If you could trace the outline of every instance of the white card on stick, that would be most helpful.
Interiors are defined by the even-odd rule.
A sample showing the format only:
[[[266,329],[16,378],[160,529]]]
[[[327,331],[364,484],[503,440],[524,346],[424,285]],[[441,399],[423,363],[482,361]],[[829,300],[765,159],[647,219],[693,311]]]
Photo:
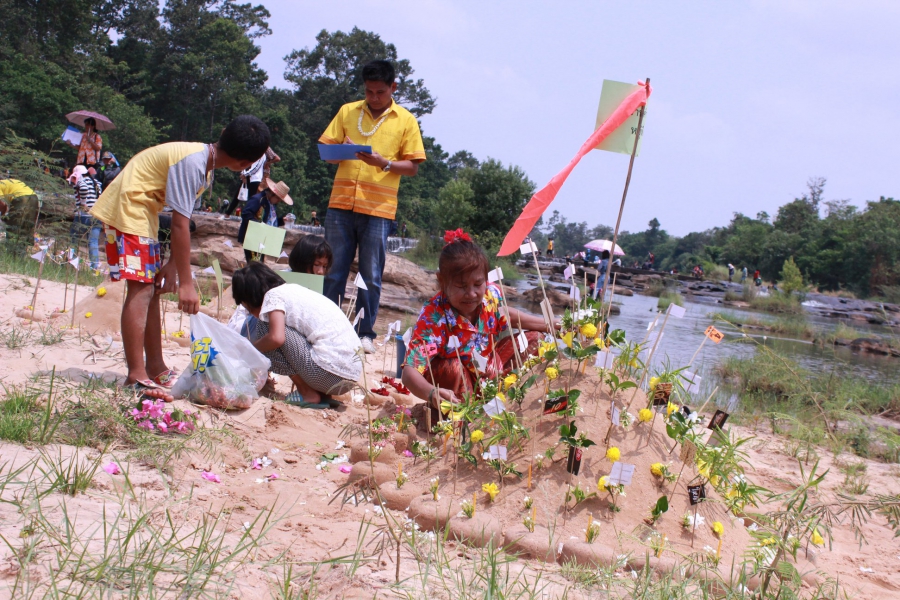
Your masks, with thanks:
[[[360,273],[357,273],[354,283],[359,289],[367,290],[368,289],[363,278]]]
[[[516,339],[518,344],[519,352],[524,353],[528,346],[528,341],[524,331],[519,333]]]
[[[488,273],[488,282],[496,282],[503,279],[502,267],[498,267]]]
[[[616,426],[620,425],[620,411],[615,404],[611,404],[611,419],[612,425]]]
[[[352,324],[355,327],[363,316],[364,316],[364,308],[361,307],[357,313],[357,314]]]
[[[631,484],[636,465],[634,465],[617,462],[613,464],[609,477],[609,483],[614,485],[621,484],[626,486]]]
[[[524,255],[532,254],[537,251],[537,248],[533,241],[520,245],[520,253]]]
[[[411,340],[412,333],[412,329],[411,327],[407,329],[407,330],[402,337],[404,344],[404,345],[407,349]]]
[[[669,315],[679,319],[683,318],[686,313],[685,308],[679,306],[673,302],[669,306]]]
[[[581,301],[581,295],[580,288],[575,285],[571,285],[569,292],[569,297],[577,301]]]
[[[495,397],[494,399],[488,402],[483,405],[484,412],[490,417],[498,416],[504,412],[505,412],[505,405],[499,397]]]
[[[454,350],[460,347],[459,339],[455,335],[451,335],[448,339],[447,344],[447,348],[450,350]]]
[[[479,352],[475,351],[472,356],[478,371],[484,373],[486,370],[488,359]]]
[[[507,460],[507,447],[505,446],[494,445],[489,447],[489,454],[491,459],[497,459],[505,461]]]
[[[615,356],[609,351],[604,350],[597,353],[595,357],[595,366],[604,369],[612,369]]]
[[[566,279],[570,279],[573,277],[575,270],[574,272],[574,268],[572,265],[568,265],[564,270],[564,278]]]

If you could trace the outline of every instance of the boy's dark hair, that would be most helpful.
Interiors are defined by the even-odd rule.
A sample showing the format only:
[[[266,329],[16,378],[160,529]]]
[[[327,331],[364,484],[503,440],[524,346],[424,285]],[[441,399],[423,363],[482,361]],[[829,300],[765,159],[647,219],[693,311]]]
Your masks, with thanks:
[[[362,77],[363,81],[377,81],[390,85],[394,83],[396,78],[395,69],[391,62],[384,60],[373,60],[363,66],[362,73]]]
[[[289,265],[292,272],[305,273],[312,273],[316,259],[323,258],[327,258],[326,274],[330,269],[333,262],[333,254],[330,246],[324,237],[309,234],[302,237],[292,250],[289,256]]]
[[[270,132],[267,126],[257,117],[250,115],[240,115],[231,121],[222,132],[218,141],[218,148],[234,159],[255,161],[259,159],[270,145]]]
[[[245,267],[234,272],[232,278],[232,292],[234,301],[238,305],[246,303],[248,307],[257,308],[262,306],[265,295],[268,291],[285,283],[283,279],[271,269],[263,263],[253,261]]]

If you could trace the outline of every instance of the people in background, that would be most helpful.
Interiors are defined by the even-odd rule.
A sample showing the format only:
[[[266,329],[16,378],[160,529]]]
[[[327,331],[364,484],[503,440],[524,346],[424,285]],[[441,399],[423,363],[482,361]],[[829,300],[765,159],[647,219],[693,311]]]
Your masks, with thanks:
[[[102,153],[101,159],[103,164],[101,173],[102,173],[101,181],[104,188],[108,187],[111,182],[118,176],[121,171],[121,167],[113,153],[107,150]]]
[[[313,210],[311,213],[309,224],[311,226],[317,227],[321,226],[320,220],[318,219],[317,215],[317,211]]]
[[[100,159],[103,145],[102,138],[96,131],[96,122],[94,118],[86,118],[84,125],[84,130],[81,141],[78,147],[78,152],[76,160],[76,165],[82,165],[97,169],[101,168]]]
[[[729,283],[732,282],[733,276],[735,272],[735,268],[733,264],[729,263],[728,264],[727,266],[728,270],[728,279]]]
[[[89,213],[93,208],[102,191],[103,187],[90,172],[96,173],[93,168],[89,169],[82,165],[76,165],[68,181],[73,186],[75,194],[75,208],[72,225],[70,229],[71,245],[77,251],[82,237],[87,235],[90,268],[96,271],[100,269],[99,256],[99,241],[103,224]]]
[[[357,314],[362,311],[359,327],[360,343],[366,353],[374,353],[375,324],[378,313],[386,255],[386,243],[397,208],[397,195],[401,176],[412,177],[418,173],[419,164],[426,159],[422,137],[416,117],[393,101],[392,96],[397,87],[394,65],[386,60],[374,60],[363,66],[361,76],[365,91],[365,99],[343,105],[318,141],[324,144],[348,143],[372,146],[372,153],[356,153],[356,160],[330,161],[339,166],[335,177],[325,221],[325,235],[334,253],[333,268],[326,278],[324,292],[329,299],[339,305],[344,295],[351,264],[358,252],[359,272],[367,289],[359,289],[357,293]]]
[[[553,257],[554,253],[554,238],[549,236],[548,240],[546,252],[546,256],[549,257]]]
[[[278,216],[275,207],[280,201],[288,205],[293,205],[293,201],[289,195],[290,187],[280,180],[277,184],[268,179],[266,183],[266,188],[250,198],[242,209],[241,222],[236,240],[243,245],[250,220],[257,221],[274,227],[278,227]],[[257,256],[261,262],[265,262],[265,255],[258,251],[250,250],[244,248],[245,259],[248,264]]]
[[[333,262],[333,254],[330,246],[324,237],[316,235],[309,234],[302,237],[291,251],[288,261],[291,271],[296,272],[326,276],[331,267]]]
[[[740,283],[743,284],[747,278],[748,274],[748,270],[746,266],[742,267]]]

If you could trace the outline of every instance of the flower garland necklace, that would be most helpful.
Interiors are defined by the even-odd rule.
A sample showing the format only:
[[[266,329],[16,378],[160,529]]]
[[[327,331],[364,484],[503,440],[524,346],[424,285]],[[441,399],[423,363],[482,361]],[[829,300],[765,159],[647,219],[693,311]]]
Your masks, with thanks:
[[[374,135],[378,129],[388,116],[389,112],[386,109],[385,113],[375,125],[373,129],[369,132],[363,131],[362,126],[364,112],[363,107],[360,107],[360,112],[358,122],[358,129],[359,133],[365,137],[370,137]]]

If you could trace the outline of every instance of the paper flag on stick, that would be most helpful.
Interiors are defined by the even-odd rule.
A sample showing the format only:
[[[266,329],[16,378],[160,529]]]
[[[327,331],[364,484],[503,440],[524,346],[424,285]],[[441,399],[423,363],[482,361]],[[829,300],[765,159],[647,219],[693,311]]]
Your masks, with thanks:
[[[497,416],[506,411],[505,405],[501,399],[496,397],[492,400],[484,404],[483,408],[486,414],[490,417]]]
[[[283,247],[286,230],[276,227],[254,221],[250,221],[248,226],[243,244],[244,249],[268,255],[276,258],[280,256]]]
[[[402,337],[404,344],[404,346],[408,348],[411,338],[412,333],[412,329],[411,327],[407,329],[407,330]]]
[[[517,337],[518,347],[520,353],[524,353],[528,346],[528,341],[525,332],[520,332]]]
[[[31,255],[31,259],[32,258],[42,263],[45,255],[45,252],[46,251],[43,250]]]
[[[489,453],[490,459],[495,460],[507,460],[507,447],[505,446],[494,445],[489,447]]]
[[[368,290],[368,289],[363,278],[360,273],[357,273],[354,283],[359,289]]]
[[[628,119],[636,110],[647,102],[652,90],[649,85],[641,84],[639,88],[630,94],[591,135],[583,144],[569,164],[551,179],[549,183],[532,197],[506,236],[498,254],[500,256],[512,254],[531,231],[544,212],[554,199],[569,175],[582,158],[597,146]]]
[[[202,270],[203,273],[211,274],[215,274],[215,270],[211,267],[208,267]]]
[[[572,265],[568,265],[564,270],[564,278],[566,279],[570,279],[573,277],[574,273],[574,268]]]
[[[601,351],[596,354],[595,361],[595,366],[606,370],[612,369],[614,358],[611,352],[607,351]]]
[[[289,258],[289,255],[284,251],[282,251],[279,257],[280,258]]]
[[[475,352],[473,355],[473,360],[475,361],[478,371],[484,373],[486,370],[488,359],[479,352]]]
[[[359,323],[360,319],[364,317],[364,308],[361,307],[358,311],[356,316],[352,324],[354,328]]]
[[[580,287],[579,289],[576,285],[571,285],[569,292],[569,297],[575,299],[576,301],[580,301],[581,297]]]
[[[455,335],[451,335],[448,339],[446,347],[450,350],[454,350],[460,347],[459,339]]]
[[[77,270],[79,267],[80,261],[80,257],[76,257],[69,261],[68,262]]]
[[[617,462],[612,465],[608,483],[614,485],[620,484],[625,485],[631,485],[632,480],[635,469],[635,465],[634,465]]]
[[[548,331],[553,328],[554,320],[554,314],[552,305],[549,300],[545,298],[545,299],[541,301],[540,305],[545,322],[548,326]]]
[[[620,410],[615,404],[611,404],[611,421],[612,425],[616,426],[620,425]]]
[[[488,282],[494,282],[499,281],[503,279],[503,275],[502,268],[498,267],[488,273]]]
[[[537,246],[532,242],[528,242],[530,243],[522,244],[519,248],[522,255],[527,255],[537,251]]]
[[[219,297],[221,298],[223,294],[224,281],[220,265],[218,259],[213,259],[211,262],[213,271],[215,275]]]
[[[223,244],[227,246],[228,247],[232,248],[234,247],[233,243],[229,240],[224,240]]]
[[[395,332],[399,333],[401,329],[402,325],[400,320],[396,320],[392,325]]]
[[[679,306],[672,302],[669,306],[669,312],[670,316],[681,319],[683,318],[686,312],[685,308]]]

